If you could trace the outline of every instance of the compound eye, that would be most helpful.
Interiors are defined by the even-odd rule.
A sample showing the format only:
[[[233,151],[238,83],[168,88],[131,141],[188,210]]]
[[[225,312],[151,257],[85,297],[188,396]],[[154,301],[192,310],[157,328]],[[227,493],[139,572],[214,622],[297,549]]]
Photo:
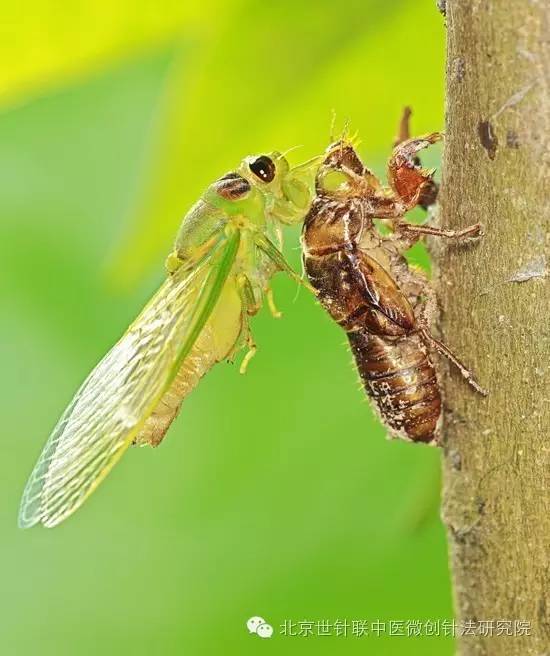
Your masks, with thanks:
[[[276,170],[274,162],[268,156],[260,156],[254,160],[248,165],[253,174],[264,182],[269,183],[274,179]]]

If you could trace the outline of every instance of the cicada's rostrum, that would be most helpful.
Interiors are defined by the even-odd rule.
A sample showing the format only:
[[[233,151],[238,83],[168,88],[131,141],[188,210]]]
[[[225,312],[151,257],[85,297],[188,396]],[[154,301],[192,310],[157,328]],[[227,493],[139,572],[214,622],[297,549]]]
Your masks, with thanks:
[[[423,235],[434,235],[456,240],[476,238],[482,234],[479,223],[460,231],[443,230],[427,225],[416,225],[406,222],[403,216],[415,205],[432,203],[437,189],[431,173],[422,169],[417,158],[418,151],[439,140],[442,135],[433,133],[417,139],[403,139],[395,147],[388,166],[389,187],[384,187],[371,171],[363,165],[351,142],[345,138],[330,146],[316,176],[316,195],[303,227],[302,242],[305,271],[321,303],[334,320],[346,331],[365,391],[373,401],[391,434],[416,442],[437,444],[442,401],[437,375],[429,350],[434,350],[452,360],[475,390],[485,393],[467,369],[430,331],[430,317],[433,313],[435,299],[427,277],[409,266],[403,254]],[[375,226],[374,219],[385,219],[392,230],[389,235],[382,235]],[[404,137],[408,137],[407,115],[403,127]]]

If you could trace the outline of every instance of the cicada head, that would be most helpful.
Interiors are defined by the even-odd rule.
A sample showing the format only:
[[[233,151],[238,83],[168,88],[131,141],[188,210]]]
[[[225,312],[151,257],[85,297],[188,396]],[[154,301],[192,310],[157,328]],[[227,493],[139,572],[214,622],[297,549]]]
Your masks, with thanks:
[[[295,167],[291,168],[285,155],[277,151],[266,154],[246,157],[239,168],[239,172],[252,186],[260,191],[265,199],[267,213],[273,218],[288,224],[302,221],[313,199],[314,182],[316,170],[320,162],[320,158],[315,158]]]

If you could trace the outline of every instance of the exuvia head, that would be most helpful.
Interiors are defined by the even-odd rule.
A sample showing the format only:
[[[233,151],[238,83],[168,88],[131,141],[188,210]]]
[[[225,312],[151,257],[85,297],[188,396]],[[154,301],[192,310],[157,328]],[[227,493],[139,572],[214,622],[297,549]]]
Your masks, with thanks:
[[[358,155],[352,142],[344,138],[342,138],[329,146],[325,152],[325,156],[323,165],[338,170],[345,170],[359,176],[363,175],[365,169]]]
[[[348,196],[356,194],[367,195],[378,188],[378,183],[372,172],[363,165],[351,141],[343,138],[328,147],[322,164],[317,174],[315,183],[317,195],[334,196]]]

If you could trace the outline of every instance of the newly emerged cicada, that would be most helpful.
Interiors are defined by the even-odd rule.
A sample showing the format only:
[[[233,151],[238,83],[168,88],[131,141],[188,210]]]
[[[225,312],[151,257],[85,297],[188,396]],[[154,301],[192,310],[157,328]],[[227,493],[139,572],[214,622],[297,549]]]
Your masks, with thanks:
[[[432,335],[429,324],[435,301],[434,294],[425,275],[409,266],[403,254],[423,235],[435,235],[457,240],[479,237],[482,229],[478,223],[460,231],[442,230],[433,226],[409,224],[403,217],[413,206],[433,203],[437,188],[430,172],[422,169],[417,158],[417,152],[442,138],[437,132],[417,139],[408,139],[408,113],[402,123],[402,134],[389,161],[388,171],[389,187],[384,187],[371,171],[363,165],[350,140],[344,138],[330,146],[316,176],[316,197],[305,220],[302,237],[304,266],[310,282],[317,291],[320,302],[336,322],[346,331],[363,385],[392,435],[417,442],[437,443],[441,406],[441,393],[429,349],[437,351],[454,363],[474,389],[484,394],[472,375],[448,349]],[[374,218],[386,220],[392,232],[384,236],[376,228]]]
[[[285,157],[276,153],[245,158],[236,171],[225,175],[211,185],[183,219],[172,254],[167,258],[168,277],[125,334],[89,375],[56,425],[27,483],[20,508],[19,525],[29,527],[39,522],[48,527],[55,526],[76,510],[100,483],[131,444],[158,446],[179,411],[182,401],[215,363],[234,356],[241,347],[249,346],[241,367],[242,371],[255,349],[249,326],[249,317],[257,313],[266,295],[271,309],[276,313],[269,286],[270,279],[277,270],[283,270],[300,281],[282,256],[282,225],[301,222],[311,202],[315,159],[291,169]]]

